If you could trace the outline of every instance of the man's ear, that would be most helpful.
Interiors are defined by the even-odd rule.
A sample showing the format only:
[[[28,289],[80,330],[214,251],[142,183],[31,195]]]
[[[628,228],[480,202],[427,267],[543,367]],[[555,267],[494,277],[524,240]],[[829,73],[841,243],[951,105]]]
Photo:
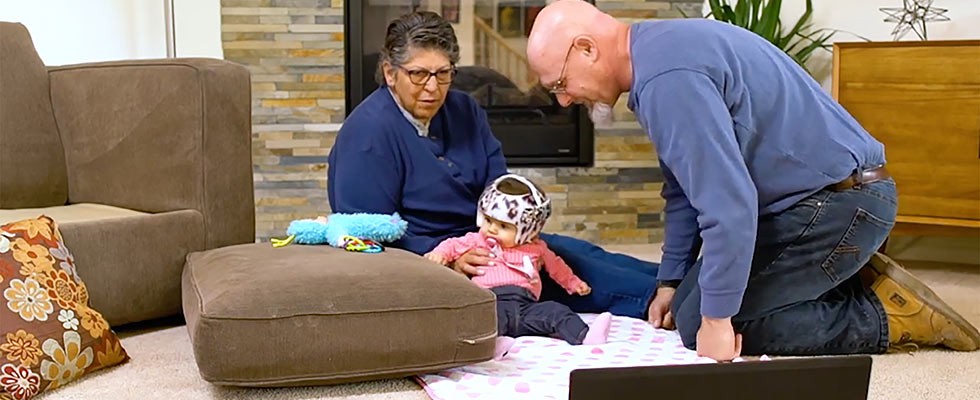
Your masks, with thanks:
[[[581,35],[573,38],[573,45],[577,51],[581,51],[585,57],[593,63],[598,59],[598,47],[596,41],[591,37],[587,35]]]
[[[395,84],[396,72],[395,68],[394,68],[389,61],[385,61],[382,66],[384,76],[387,86],[391,87]]]

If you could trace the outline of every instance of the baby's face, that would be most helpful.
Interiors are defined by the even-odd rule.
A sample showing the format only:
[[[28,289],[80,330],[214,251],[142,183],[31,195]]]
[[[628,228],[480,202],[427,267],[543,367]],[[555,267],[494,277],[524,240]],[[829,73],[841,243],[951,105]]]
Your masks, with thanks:
[[[516,226],[512,224],[499,221],[484,214],[484,224],[480,227],[480,231],[484,236],[495,239],[501,247],[507,248],[515,246],[517,230]]]

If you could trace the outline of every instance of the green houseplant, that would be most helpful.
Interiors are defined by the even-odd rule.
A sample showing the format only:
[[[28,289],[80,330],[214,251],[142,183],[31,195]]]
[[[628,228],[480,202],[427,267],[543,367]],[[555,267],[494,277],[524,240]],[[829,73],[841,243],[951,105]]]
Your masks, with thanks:
[[[740,26],[761,36],[785,52],[802,67],[812,74],[805,64],[816,49],[831,51],[831,45],[828,41],[837,31],[824,29],[812,30],[811,20],[813,8],[811,0],[806,0],[806,10],[790,29],[785,29],[780,19],[782,0],[735,0],[734,8],[728,0],[707,0],[711,11],[705,18],[711,17],[717,20]]]

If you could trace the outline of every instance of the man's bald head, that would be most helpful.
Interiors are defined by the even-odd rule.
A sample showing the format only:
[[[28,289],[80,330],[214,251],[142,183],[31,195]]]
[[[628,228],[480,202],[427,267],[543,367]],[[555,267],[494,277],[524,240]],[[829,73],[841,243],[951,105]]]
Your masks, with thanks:
[[[611,23],[619,23],[614,18],[597,9],[594,5],[582,0],[557,0],[543,8],[537,15],[531,30],[527,44],[527,53],[532,69],[536,71],[545,66],[556,63],[562,63],[570,45],[575,37],[582,35],[594,35],[597,29],[608,29]]]
[[[575,103],[587,105],[593,113],[593,120],[610,120],[612,107],[622,93],[629,89],[632,71],[629,52],[629,37],[630,25],[622,23],[584,0],[558,0],[543,8],[537,15],[529,36],[527,47],[527,56],[530,68],[541,84],[555,94],[558,101],[565,107]]]

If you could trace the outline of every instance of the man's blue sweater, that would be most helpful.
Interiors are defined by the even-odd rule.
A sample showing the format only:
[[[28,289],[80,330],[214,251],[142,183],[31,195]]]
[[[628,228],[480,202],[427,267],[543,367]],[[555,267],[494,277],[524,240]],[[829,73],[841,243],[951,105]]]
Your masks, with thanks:
[[[631,26],[630,46],[632,58],[633,80],[628,104],[656,147],[665,178],[663,194],[666,201],[664,254],[658,276],[662,280],[682,279],[694,263],[703,241],[703,264],[699,278],[702,315],[717,318],[730,317],[738,313],[752,262],[759,216],[779,212],[828,185],[843,180],[857,169],[885,163],[884,148],[801,68],[783,52],[755,34],[729,24],[704,18],[641,22]]]
[[[478,199],[486,185],[507,171],[499,140],[492,135],[483,109],[467,94],[453,90],[448,93],[446,102],[430,122],[427,136],[422,136],[403,113],[387,88],[383,86],[368,96],[345,120],[328,157],[328,197],[333,213],[399,213],[408,223],[408,234],[392,245],[419,254],[428,252],[444,239],[476,230],[476,207]]]

